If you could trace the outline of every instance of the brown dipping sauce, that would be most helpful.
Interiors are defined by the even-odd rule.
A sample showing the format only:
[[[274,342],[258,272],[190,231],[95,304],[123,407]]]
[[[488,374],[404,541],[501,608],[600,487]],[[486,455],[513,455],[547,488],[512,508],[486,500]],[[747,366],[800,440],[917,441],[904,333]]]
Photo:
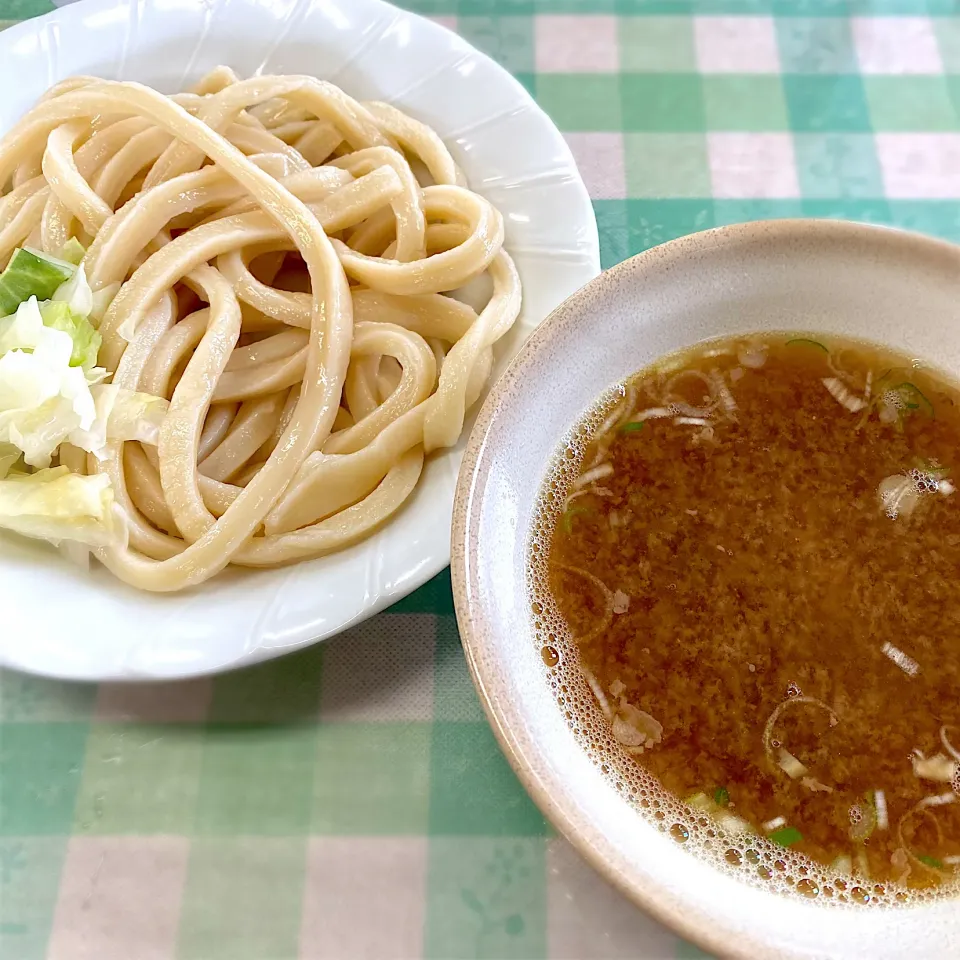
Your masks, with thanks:
[[[960,413],[957,389],[910,361],[872,346],[802,334],[782,334],[708,343],[631,378],[587,446],[579,478],[572,484],[552,537],[547,562],[550,591],[579,648],[582,669],[623,748],[670,793],[712,816],[733,833],[752,833],[860,879],[928,888],[954,881],[960,872],[960,490]]]

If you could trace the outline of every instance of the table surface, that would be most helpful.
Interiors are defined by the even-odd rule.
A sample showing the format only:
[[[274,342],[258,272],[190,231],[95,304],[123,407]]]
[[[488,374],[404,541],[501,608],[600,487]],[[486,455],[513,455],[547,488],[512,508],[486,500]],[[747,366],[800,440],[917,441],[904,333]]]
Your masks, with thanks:
[[[507,766],[485,721],[464,665],[446,572],[396,607],[323,646],[221,678],[169,685],[81,687],[0,673],[0,956],[5,960],[292,960],[296,958],[688,958],[705,956],[638,911],[600,880],[546,824]],[[410,0],[406,5],[458,31],[514,72],[565,132],[594,199],[605,266],[684,233],[735,221],[788,216],[840,217],[892,224],[960,240],[960,2],[953,0]],[[0,0],[0,16],[6,23],[46,12],[48,0]]]

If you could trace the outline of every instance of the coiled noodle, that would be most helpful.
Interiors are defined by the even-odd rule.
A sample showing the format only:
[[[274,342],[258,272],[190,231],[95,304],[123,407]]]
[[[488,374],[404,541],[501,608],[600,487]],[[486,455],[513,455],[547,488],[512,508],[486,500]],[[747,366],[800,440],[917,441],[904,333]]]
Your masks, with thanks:
[[[508,331],[520,309],[520,285],[513,263],[503,249],[503,218],[485,199],[470,191],[437,134],[385,103],[357,103],[334,85],[307,76],[263,76],[241,81],[221,66],[189,93],[168,97],[140,84],[77,77],[55,86],[0,142],[0,263],[23,243],[53,254],[74,236],[87,248],[83,266],[94,293],[115,294],[100,324],[100,361],[120,387],[158,394],[171,402],[156,445],[110,442],[104,459],[62,451],[72,470],[106,473],[129,523],[129,546],[99,549],[98,559],[124,582],[150,591],[175,591],[202,582],[228,565],[271,566],[329,553],[367,536],[400,508],[416,487],[427,453],[454,444],[491,373],[493,345]],[[493,292],[480,312],[448,295],[486,273]]]

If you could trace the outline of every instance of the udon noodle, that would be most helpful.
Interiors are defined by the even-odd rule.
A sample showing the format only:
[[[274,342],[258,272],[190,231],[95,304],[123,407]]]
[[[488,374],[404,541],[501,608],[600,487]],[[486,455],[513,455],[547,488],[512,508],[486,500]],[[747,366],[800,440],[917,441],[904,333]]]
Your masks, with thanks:
[[[358,103],[334,85],[307,76],[262,76],[242,80],[221,66],[190,92],[168,97],[140,84],[77,77],[57,85],[0,141],[0,263],[23,243],[52,254],[74,237],[87,248],[83,263],[93,292],[115,293],[98,329],[103,339],[99,360],[117,385],[170,399],[157,444],[110,442],[104,460],[64,446],[59,461],[77,472],[105,472],[129,523],[129,546],[100,549],[96,555],[117,577],[141,589],[170,592],[202,582],[229,564],[266,567],[330,553],[367,536],[400,508],[419,482],[426,454],[453,445],[490,375],[494,344],[511,328],[520,308],[520,281],[503,244],[503,218],[489,202],[471,191],[436,132],[385,103]],[[448,294],[485,274],[492,292],[480,312]]]

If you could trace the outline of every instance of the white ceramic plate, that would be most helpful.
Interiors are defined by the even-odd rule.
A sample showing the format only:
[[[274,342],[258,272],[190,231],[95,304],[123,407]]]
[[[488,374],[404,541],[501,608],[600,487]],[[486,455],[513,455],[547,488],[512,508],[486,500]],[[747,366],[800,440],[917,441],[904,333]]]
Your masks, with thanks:
[[[0,127],[6,131],[50,85],[74,73],[140,81],[168,93],[183,89],[217,64],[227,64],[243,77],[257,73],[303,73],[335,82],[355,98],[389,101],[432,126],[449,146],[473,188],[491,200],[505,216],[507,249],[514,256],[523,284],[524,304],[520,320],[498,352],[498,374],[529,332],[569,294],[600,272],[597,231],[588,195],[562,136],[519,84],[491,60],[443,27],[375,0],[86,0],[0,34]],[[73,679],[181,678],[260,661],[334,634],[402,598],[449,563],[451,508],[463,444],[431,460],[412,500],[382,531],[362,544],[328,557],[273,571],[231,571],[184,595],[152,596],[125,587],[101,569],[83,575],[44,546],[6,538],[0,541],[0,594],[10,605],[0,637],[0,666]]]
[[[839,334],[876,341],[960,377],[960,247],[885,228],[818,221],[785,221],[737,226],[690,236],[654,249],[612,269],[573,296],[541,326],[488,397],[468,443],[455,505],[452,573],[457,614],[470,667],[495,730],[513,766],[539,806],[595,867],[654,915],[716,954],[753,960],[880,960],[957,958],[960,941],[960,911],[956,899],[902,907],[828,905],[780,896],[765,886],[743,883],[750,867],[722,872],[688,853],[639,812],[580,746],[550,688],[532,620],[528,544],[540,484],[563,436],[606,389],[663,356],[709,338],[759,331],[799,330]],[[584,685],[595,725],[605,723]]]

